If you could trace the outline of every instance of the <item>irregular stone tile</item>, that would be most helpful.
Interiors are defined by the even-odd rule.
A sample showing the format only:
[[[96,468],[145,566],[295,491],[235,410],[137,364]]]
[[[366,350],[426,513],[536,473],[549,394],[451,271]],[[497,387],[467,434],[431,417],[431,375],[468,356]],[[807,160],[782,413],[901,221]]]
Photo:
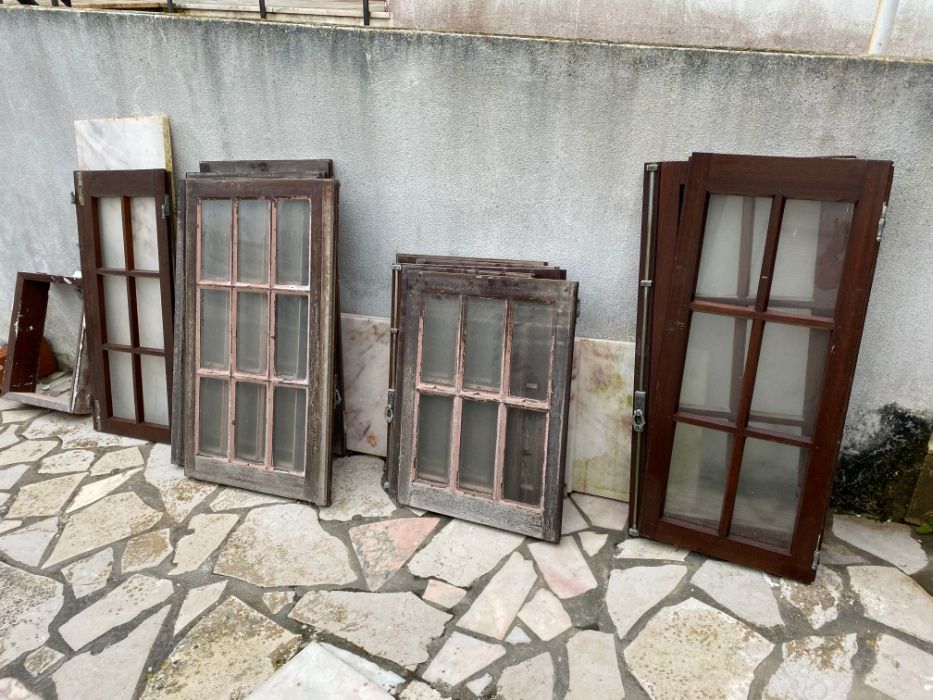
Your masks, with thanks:
[[[0,449],[8,447],[20,441],[19,437],[16,433],[16,426],[9,426],[0,433]]]
[[[570,498],[566,497],[563,502],[562,521],[561,531],[562,535],[567,535],[588,529],[588,525],[578,509]]]
[[[15,560],[33,567],[38,567],[43,555],[57,532],[57,517],[43,520],[0,537],[0,551]]]
[[[542,641],[549,641],[573,625],[571,619],[557,598],[548,590],[542,589],[537,592],[533,598],[524,605],[517,615]]]
[[[405,681],[402,677],[390,671],[383,669],[374,663],[348,651],[324,642],[321,646],[331,654],[352,668],[358,673],[387,692],[394,694],[395,689]]]
[[[138,447],[129,447],[106,453],[95,463],[90,472],[93,475],[100,475],[109,474],[115,471],[120,471],[141,466],[145,463],[143,457]]]
[[[68,560],[84,553],[142,532],[149,529],[161,520],[163,514],[148,506],[134,493],[122,493],[107,496],[70,516],[69,520],[52,553],[44,565],[46,568]]]
[[[451,635],[423,673],[421,678],[430,683],[444,683],[453,687],[505,655],[505,650],[501,645],[482,641],[455,631]]]
[[[518,626],[517,626],[512,629],[512,631],[506,636],[505,641],[510,644],[523,644],[530,643],[532,640],[525,631],[525,630]]]
[[[29,573],[0,562],[0,669],[23,654],[38,648],[44,644],[49,637],[49,625],[61,609],[64,601],[63,585],[51,579]]]
[[[99,653],[86,652],[70,659],[52,675],[59,698],[105,698],[109,700],[130,700],[135,697],[135,690],[143,671],[150,651],[158,636],[170,608],[167,604],[153,615],[146,619],[123,639],[107,647]]]
[[[27,656],[24,662],[24,667],[28,673],[34,677],[38,676],[54,666],[65,656],[56,650],[46,646],[42,646]]]
[[[856,634],[827,637],[809,637],[790,641],[782,646],[783,662],[770,679],[762,695],[762,700],[796,700],[800,698],[847,698],[852,686],[854,674],[850,661],[857,651]]]
[[[230,537],[221,551],[213,573],[235,577],[261,587],[306,586],[325,584],[340,585],[356,581],[357,575],[350,566],[348,550],[339,539],[325,532],[319,523],[313,508],[298,504],[286,504],[260,508],[250,511],[243,522]],[[233,516],[210,516],[215,517],[237,517]]]
[[[751,623],[766,626],[782,625],[783,621],[773,592],[771,587],[760,572],[717,560],[707,560],[693,576],[691,582],[737,616]]]
[[[503,639],[537,579],[535,571],[531,561],[525,560],[518,552],[513,552],[505,564],[492,578],[464,615],[458,621],[457,626],[496,639]]]
[[[41,696],[37,695],[32,692],[18,680],[11,677],[0,679],[0,697],[4,700],[42,700]]]
[[[349,529],[351,543],[359,561],[369,589],[373,591],[378,590],[412,555],[439,522],[438,518],[404,518],[394,520],[382,521],[354,527]]]
[[[382,487],[383,460],[365,455],[355,455],[335,460],[333,466],[333,483],[332,487],[333,501],[331,506],[320,509],[319,515],[322,520],[333,520],[350,521],[354,516],[369,517],[387,517],[395,511],[395,506]]]
[[[0,520],[0,534],[4,533],[17,528],[22,524],[22,521],[16,520]]]
[[[88,558],[70,564],[62,568],[61,572],[67,582],[71,585],[73,593],[76,598],[81,598],[104,587],[110,576],[114,560],[114,553],[112,548],[107,548]]]
[[[146,480],[160,491],[161,498],[166,510],[176,522],[182,522],[198,504],[215,491],[217,486],[185,477],[183,468],[171,464],[170,445],[157,444],[152,447],[146,466],[144,475]]]
[[[103,448],[122,447],[145,444],[145,441],[96,431],[93,426],[93,420],[88,416],[79,416],[56,412],[51,412],[33,420],[23,432],[22,437],[29,440],[56,438],[61,440],[63,450],[82,448],[93,450]]]
[[[50,479],[27,485],[20,488],[18,495],[7,513],[9,518],[21,518],[57,515],[82,479],[84,475],[80,474]]]
[[[475,696],[480,696],[482,693],[489,685],[492,681],[492,676],[487,673],[465,684],[465,685]]]
[[[597,583],[584,558],[572,537],[562,537],[559,544],[535,542],[528,545],[528,549],[534,558],[541,573],[551,590],[561,599],[573,598],[596,587]]]
[[[449,700],[448,698],[430,686],[420,681],[412,680],[399,696],[399,700]]]
[[[832,570],[822,566],[817,569],[815,580],[810,584],[804,584],[787,579],[782,579],[780,587],[780,594],[783,599],[793,606],[803,614],[812,628],[817,630],[827,623],[837,619],[843,595],[843,583],[841,577]]]
[[[418,517],[421,517],[427,511],[407,506],[406,508],[411,512]]]
[[[437,577],[457,586],[469,586],[478,578],[492,570],[502,558],[514,550],[523,540],[522,536],[459,520],[453,520],[446,525],[425,547],[415,554],[408,564],[408,569],[416,576],[423,578]]]
[[[27,464],[20,464],[1,470],[0,471],[0,489],[5,490],[11,489],[29,468],[31,466]]]
[[[23,440],[3,450],[0,454],[0,466],[5,466],[18,463],[35,461],[40,459],[57,446],[55,440]]]
[[[496,698],[503,700],[539,700],[553,697],[554,671],[553,663],[549,653],[545,652],[523,662],[509,667],[502,672],[496,687]]]
[[[8,499],[10,495],[9,493],[1,492],[0,493],[0,506],[2,506]]]
[[[591,557],[595,556],[604,546],[608,538],[608,534],[604,533],[585,532],[581,532],[578,536],[580,540],[583,550]]]
[[[466,594],[465,590],[437,580],[430,579],[421,598],[447,609],[453,607],[459,603]]]
[[[617,700],[623,698],[625,694],[618,665],[613,635],[593,630],[584,630],[573,636],[567,643],[567,650],[570,680],[565,700]]]
[[[262,594],[262,599],[263,603],[271,614],[275,615],[285,606],[293,602],[295,595],[294,591],[273,591]]]
[[[198,617],[208,608],[219,600],[229,582],[225,580],[191,589],[187,594],[179,610],[174,627],[173,634],[176,634]]]
[[[223,488],[221,492],[213,500],[210,505],[210,509],[215,512],[220,511],[258,507],[256,506],[284,503],[283,499],[266,495],[235,488]]]
[[[893,523],[882,523],[864,518],[836,514],[833,518],[832,528],[833,534],[857,548],[868,552],[889,562],[908,574],[913,574],[927,566],[928,558],[919,542],[914,538],[912,528],[906,525]]]
[[[164,601],[172,595],[173,587],[170,581],[136,574],[108,593],[102,598],[86,608],[59,627],[59,632],[64,640],[75,650],[96,639],[108,631],[131,620],[141,613]]]
[[[869,643],[876,649],[876,660],[865,681],[871,687],[897,700],[915,700],[928,699],[933,691],[933,656],[890,635],[883,634]]]
[[[38,409],[13,409],[2,411],[2,424],[15,423],[20,423],[28,420],[44,412]]]
[[[826,533],[822,544],[819,563],[830,565],[841,565],[864,564],[868,562],[865,558],[857,554],[835,537],[832,537],[830,533]]]
[[[228,597],[225,601],[196,623],[169,655],[158,671],[152,675],[141,697],[145,699],[162,698],[201,700],[205,698],[243,698],[295,654],[300,642],[300,636],[289,632],[235,597]]]
[[[866,616],[872,619],[930,643],[933,641],[933,599],[920,585],[897,569],[881,566],[853,566],[848,568],[851,586],[862,605]]]
[[[618,545],[614,559],[621,559],[666,560],[675,561],[684,561],[690,551],[645,538],[631,538],[625,540]]]
[[[171,553],[172,549],[169,537],[171,531],[166,528],[140,535],[130,540],[127,544],[121,560],[121,573],[125,574],[157,566]]]
[[[237,522],[239,516],[232,514],[198,514],[189,520],[188,527],[191,532],[178,541],[173,562],[174,567],[168,575],[177,575],[195,570],[218,548]]]
[[[121,473],[93,482],[82,487],[68,507],[66,511],[70,513],[86,506],[96,501],[115,490],[142,470],[137,468],[127,472]]]
[[[628,504],[622,501],[574,492],[572,499],[580,508],[592,526],[613,530],[625,531],[628,515]]]
[[[773,645],[742,622],[691,597],[675,606],[666,607],[655,614],[643,630],[625,650],[624,657],[629,669],[643,687],[657,700],[706,697],[745,698],[753,681],[755,668],[772,652]]]
[[[325,649],[323,645],[312,642],[256,689],[250,696],[250,700],[277,700],[290,697],[323,698],[340,698],[366,700],[391,700],[392,696]]]
[[[8,410],[17,408],[25,405],[20,402],[5,398],[0,398],[0,410]]]
[[[370,654],[388,659],[402,666],[419,664],[428,659],[427,645],[435,638],[443,634],[445,625],[452,617],[424,603],[412,593],[373,593],[338,591],[311,591],[301,598],[288,617],[331,633],[363,649]]]
[[[79,472],[86,472],[93,461],[95,457],[94,452],[87,450],[69,450],[45,457],[41,462],[39,470],[39,474],[59,474]]]

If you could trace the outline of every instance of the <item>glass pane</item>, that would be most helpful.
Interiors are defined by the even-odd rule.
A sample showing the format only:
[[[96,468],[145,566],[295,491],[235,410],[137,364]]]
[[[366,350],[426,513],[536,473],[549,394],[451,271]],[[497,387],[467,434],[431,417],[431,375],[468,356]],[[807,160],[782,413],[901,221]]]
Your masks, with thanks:
[[[807,452],[797,447],[748,438],[745,444],[730,534],[740,536],[786,548],[790,545],[794,529],[801,485],[804,474]]]
[[[306,399],[304,390],[290,387],[275,387],[273,401],[273,466],[292,472],[303,473],[305,465],[305,425]]]
[[[104,197],[97,199],[101,254],[101,265],[106,268],[125,269],[124,239],[122,205],[122,197]]]
[[[509,391],[512,396],[541,400],[545,400],[548,396],[552,331],[554,310],[551,305],[523,302],[514,302],[512,306],[512,336]]]
[[[269,335],[267,294],[239,292],[236,296],[237,302],[236,329],[236,367],[238,371],[256,374],[266,374]]]
[[[675,432],[663,515],[695,523],[708,528],[718,529],[726,478],[734,440],[731,434],[678,422]]]
[[[200,305],[200,367],[208,369],[228,369],[230,347],[229,314],[229,293],[225,291],[202,289]]]
[[[132,364],[132,355],[128,353],[111,351],[106,353],[108,358],[112,412],[113,417],[136,420],[135,405],[135,394]]]
[[[832,317],[844,262],[853,212],[853,204],[844,202],[823,202],[790,199],[786,202],[781,227],[769,305],[788,307],[795,313]]]
[[[509,407],[507,415],[506,441],[504,453],[503,484],[503,497],[509,500],[539,507],[541,500],[546,444],[546,413]]]
[[[458,347],[459,296],[430,294],[425,297],[423,323],[421,381],[430,382],[453,385]]]
[[[132,344],[130,328],[128,289],[126,277],[107,275],[102,275],[106,331],[106,342],[128,346]]]
[[[776,323],[766,323],[751,408],[750,425],[796,435],[811,435],[817,409],[829,342],[829,331]]]
[[[731,420],[735,419],[745,369],[745,361],[751,323],[746,319],[697,312],[692,314],[679,405],[680,410]]]
[[[248,200],[239,200],[238,207],[237,279],[240,282],[262,283],[268,280],[270,235],[271,224],[269,202],[265,200]]]
[[[157,211],[154,197],[132,197],[130,202],[133,254],[133,268],[139,270],[159,270],[159,265],[157,234]]]
[[[227,456],[228,403],[228,381],[209,378],[200,378],[199,403],[199,453],[218,456]]]
[[[142,347],[158,349],[164,349],[162,302],[160,280],[155,278],[136,277],[137,314],[139,326],[139,342]]]
[[[462,404],[460,448],[458,484],[460,488],[492,493],[495,467],[498,409],[499,403],[464,400]]]
[[[145,422],[163,425],[169,425],[165,359],[159,356],[140,355],[141,364],[144,418]]]
[[[275,343],[275,374],[280,377],[303,380],[307,375],[308,296],[299,295],[288,295],[278,294],[276,298]]]
[[[282,284],[308,286],[309,280],[310,202],[306,200],[279,199],[276,205],[276,282]]]
[[[712,194],[709,199],[696,291],[696,298],[712,298],[723,302],[746,306],[754,306],[761,269],[762,257],[773,198]]]
[[[419,399],[417,434],[416,474],[419,478],[448,483],[449,466],[452,398],[420,394]]]
[[[230,266],[232,231],[232,202],[228,199],[207,199],[201,201],[201,245],[200,249],[201,263],[201,279],[226,281],[230,279]]]
[[[464,385],[488,387],[495,389],[499,388],[501,379],[506,303],[500,300],[472,298],[466,300],[466,320],[464,370]]]
[[[265,463],[265,442],[266,422],[265,418],[266,400],[266,387],[262,385],[243,382],[236,382],[234,434],[234,452],[235,458],[254,463]]]

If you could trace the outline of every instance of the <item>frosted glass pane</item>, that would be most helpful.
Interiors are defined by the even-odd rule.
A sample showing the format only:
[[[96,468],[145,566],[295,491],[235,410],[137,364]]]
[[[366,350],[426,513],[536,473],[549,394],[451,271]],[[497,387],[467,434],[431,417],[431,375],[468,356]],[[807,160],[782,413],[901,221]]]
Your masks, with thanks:
[[[793,306],[789,311],[832,317],[845,258],[853,211],[853,203],[823,202],[791,199],[786,202],[781,226],[775,267],[770,296],[769,306]]]
[[[130,202],[133,254],[133,268],[139,270],[159,270],[159,264],[157,236],[157,216],[161,217],[161,213],[157,214],[156,205],[154,197],[132,197]]]
[[[230,341],[229,318],[230,309],[229,300],[229,292],[218,290],[200,290],[200,364],[201,368],[226,370],[229,366]]]
[[[512,309],[512,340],[510,362],[510,382],[509,391],[512,396],[541,400],[545,400],[548,395],[550,364],[550,358],[554,311],[552,306],[544,304],[523,302],[514,302]]]
[[[458,346],[458,329],[460,298],[456,296],[431,294],[426,296],[424,303],[421,380],[428,383],[453,384]]]
[[[501,382],[502,356],[505,331],[505,322],[506,302],[500,300],[472,298],[466,300],[466,320],[464,370],[464,384],[468,386],[481,386],[498,390]]]
[[[306,406],[305,390],[288,387],[275,387],[273,398],[273,465],[277,468],[292,472],[303,473],[305,466],[306,422],[305,418]]]
[[[199,453],[218,456],[227,456],[228,403],[228,381],[209,378],[201,378],[199,394]]]
[[[267,370],[267,361],[269,334],[267,295],[259,293],[249,293],[241,292],[237,294],[236,339],[237,344],[236,365],[238,371],[256,374],[265,374]]]
[[[106,337],[105,342],[113,344],[126,345],[131,345],[128,291],[126,278],[112,275],[102,275],[106,331]]]
[[[265,463],[265,442],[266,422],[265,418],[266,400],[266,387],[262,385],[242,382],[237,382],[236,387],[234,433],[234,450],[235,458],[254,463]]]
[[[281,199],[277,201],[276,246],[276,280],[278,284],[301,285],[306,287],[309,283],[310,202],[305,200]]]
[[[710,412],[715,416],[734,420],[736,413],[744,372],[750,325],[749,320],[704,313],[693,313],[691,320],[680,398],[680,410],[687,411]]]
[[[417,454],[415,466],[416,474],[419,478],[448,483],[449,466],[452,398],[422,394],[419,398],[417,436]]]
[[[275,343],[275,372],[277,376],[292,379],[305,379],[307,375],[307,345],[308,297],[301,295],[286,295],[278,294],[276,298]]]
[[[141,365],[143,398],[144,420],[149,423],[154,423],[167,426],[169,422],[165,359],[159,356],[140,355]]]
[[[122,204],[122,197],[105,197],[97,199],[101,252],[101,263],[104,268],[125,269],[126,265],[125,259]]]
[[[135,405],[135,395],[132,364],[132,355],[128,353],[111,351],[107,352],[109,371],[112,411],[113,417],[136,420]]]
[[[201,201],[201,279],[225,281],[230,279],[230,269],[232,230],[232,202],[228,199],[207,199]]]
[[[535,506],[540,504],[542,493],[542,484],[546,444],[546,413],[509,407],[507,415],[506,440],[504,455],[503,480],[503,497],[509,500]]]
[[[162,301],[160,283],[159,279],[136,277],[137,314],[139,326],[139,342],[142,347],[158,349],[164,349],[162,306]]]
[[[786,548],[790,545],[794,529],[807,451],[797,447],[748,438],[745,444],[730,534],[740,536]]]
[[[270,206],[268,200],[240,200],[238,206],[237,280],[243,282],[262,283],[268,280],[270,237]]]
[[[464,400],[462,404],[460,448],[458,483],[460,488],[492,494],[495,467],[498,408],[499,403]]]
[[[710,297],[730,303],[746,306],[754,306],[761,270],[762,257],[773,198],[712,194],[709,199],[696,291],[696,297]]]
[[[728,467],[732,452],[733,438],[731,434],[678,422],[676,426],[663,515],[698,524],[711,529],[718,529]]]

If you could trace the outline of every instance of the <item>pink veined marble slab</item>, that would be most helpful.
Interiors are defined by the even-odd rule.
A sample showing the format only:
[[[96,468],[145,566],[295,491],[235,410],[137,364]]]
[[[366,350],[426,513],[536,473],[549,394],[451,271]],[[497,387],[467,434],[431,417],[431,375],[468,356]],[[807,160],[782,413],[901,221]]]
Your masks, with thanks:
[[[389,358],[389,320],[384,318],[341,314],[341,332],[344,369],[344,404],[347,444],[348,450],[382,457],[386,456],[387,425],[384,412],[387,398]]]

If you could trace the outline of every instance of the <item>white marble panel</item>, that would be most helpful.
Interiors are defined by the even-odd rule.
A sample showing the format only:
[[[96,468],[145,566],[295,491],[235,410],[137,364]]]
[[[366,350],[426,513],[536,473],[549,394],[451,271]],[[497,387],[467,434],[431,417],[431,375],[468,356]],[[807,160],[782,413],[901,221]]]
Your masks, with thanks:
[[[74,121],[79,170],[167,169],[172,170],[168,116],[109,118]]]
[[[348,449],[385,458],[387,427],[384,413],[388,387],[389,357],[389,320],[384,318],[341,314],[341,332],[343,347],[345,417]]]

